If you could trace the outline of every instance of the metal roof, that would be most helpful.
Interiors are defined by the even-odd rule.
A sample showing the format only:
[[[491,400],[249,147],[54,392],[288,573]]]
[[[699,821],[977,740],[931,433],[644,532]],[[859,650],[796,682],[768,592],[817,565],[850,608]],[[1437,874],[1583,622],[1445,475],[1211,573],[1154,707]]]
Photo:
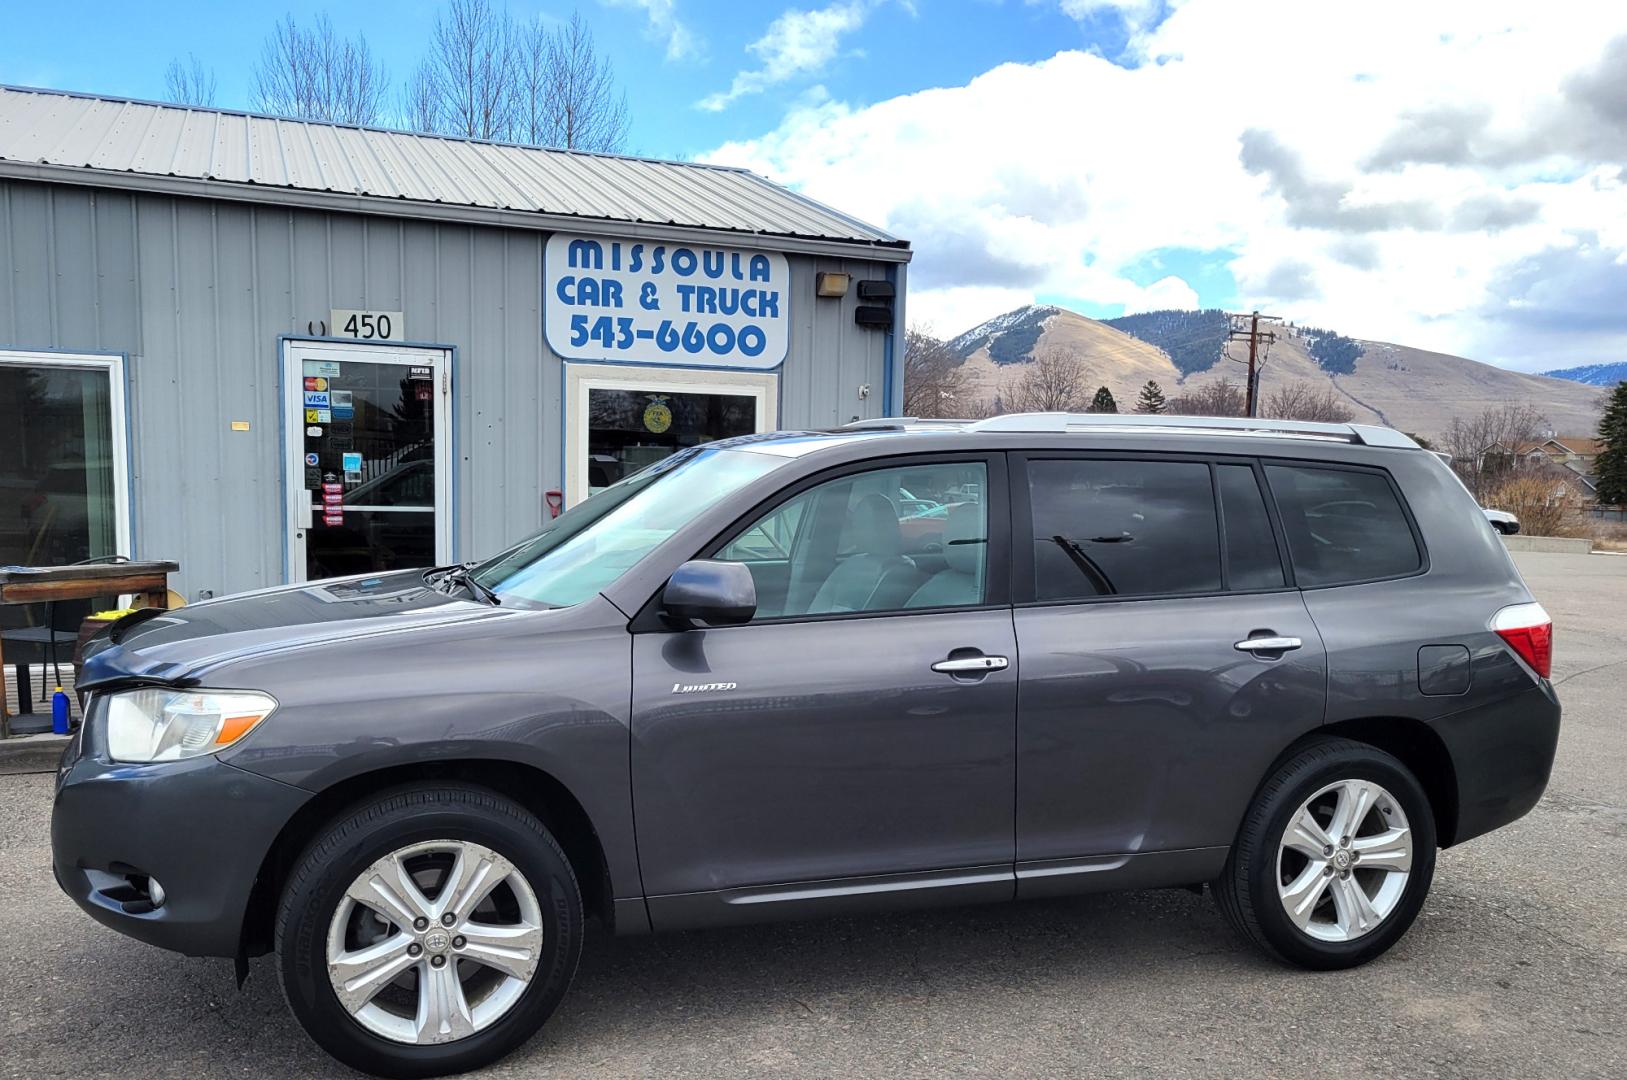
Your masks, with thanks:
[[[576,218],[631,225],[713,230],[898,249],[886,258],[908,258],[906,242],[743,169],[552,149],[36,89],[0,86],[0,174],[240,198],[321,205],[312,198],[343,198],[347,209],[365,210],[392,205],[470,209],[507,217]]]

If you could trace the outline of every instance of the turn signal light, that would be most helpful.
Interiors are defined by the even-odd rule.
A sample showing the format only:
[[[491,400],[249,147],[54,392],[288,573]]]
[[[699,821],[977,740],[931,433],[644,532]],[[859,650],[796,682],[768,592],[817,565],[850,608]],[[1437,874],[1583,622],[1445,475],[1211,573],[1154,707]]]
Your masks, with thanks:
[[[1500,636],[1518,656],[1522,659],[1542,678],[1549,678],[1551,669],[1552,647],[1552,621],[1542,606],[1536,602],[1502,608],[1493,618],[1490,628]]]

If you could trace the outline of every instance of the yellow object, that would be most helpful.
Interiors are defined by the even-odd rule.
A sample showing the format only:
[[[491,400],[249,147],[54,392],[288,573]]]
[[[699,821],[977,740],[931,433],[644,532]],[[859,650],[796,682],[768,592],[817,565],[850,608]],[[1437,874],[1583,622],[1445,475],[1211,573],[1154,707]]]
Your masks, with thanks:
[[[87,616],[88,620],[111,622],[130,614],[134,609],[111,609],[104,611],[94,612]]]
[[[230,425],[232,431],[241,432],[245,432],[251,430],[251,426],[249,421],[232,421]]]

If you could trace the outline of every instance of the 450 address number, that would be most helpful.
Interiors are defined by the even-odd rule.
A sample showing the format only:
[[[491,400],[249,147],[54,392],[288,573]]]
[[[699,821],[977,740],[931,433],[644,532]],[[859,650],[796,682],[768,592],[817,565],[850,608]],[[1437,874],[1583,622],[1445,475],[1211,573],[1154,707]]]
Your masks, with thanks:
[[[736,353],[755,358],[764,351],[767,341],[764,331],[758,326],[750,325],[738,328],[722,322],[706,325],[691,321],[679,325],[668,319],[662,320],[657,328],[637,327],[632,317],[593,316],[574,313],[571,317],[571,347],[581,347],[595,341],[607,348],[624,350],[632,348],[637,341],[653,341],[662,352],[682,351],[692,354],[710,353],[721,356]]]

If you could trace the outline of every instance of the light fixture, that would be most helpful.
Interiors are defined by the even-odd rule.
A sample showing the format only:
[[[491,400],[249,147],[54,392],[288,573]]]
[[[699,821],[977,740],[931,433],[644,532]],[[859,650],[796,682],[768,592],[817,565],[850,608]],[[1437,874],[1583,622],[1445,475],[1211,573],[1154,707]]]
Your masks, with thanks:
[[[852,276],[848,273],[828,272],[818,272],[816,276],[816,295],[821,298],[842,298],[847,294]]]

